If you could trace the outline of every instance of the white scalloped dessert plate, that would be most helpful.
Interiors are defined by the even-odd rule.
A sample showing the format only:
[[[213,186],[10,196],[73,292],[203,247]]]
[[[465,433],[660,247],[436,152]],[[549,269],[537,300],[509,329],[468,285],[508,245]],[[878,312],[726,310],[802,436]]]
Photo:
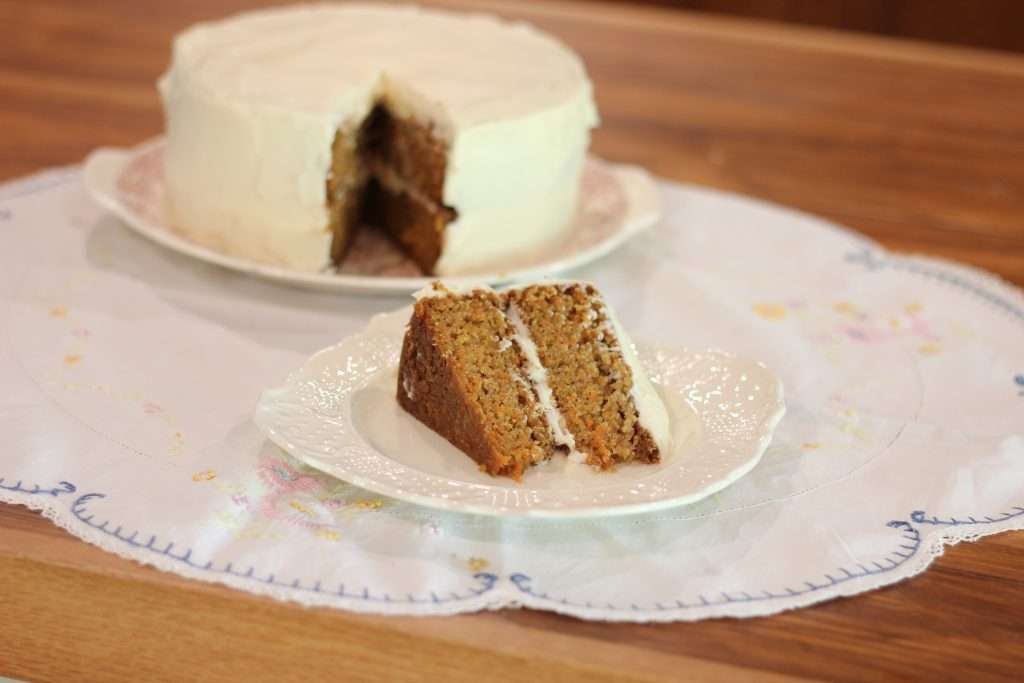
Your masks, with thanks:
[[[196,259],[266,279],[304,288],[371,294],[413,293],[437,278],[422,277],[417,267],[386,239],[372,230],[361,230],[340,269],[316,273],[303,272],[246,260],[199,245],[176,233],[166,216],[163,199],[163,137],[131,149],[98,148],[85,162],[84,181],[88,192],[99,204],[122,219],[131,229],[163,246]],[[579,206],[572,226],[563,240],[533,253],[510,255],[509,260],[484,272],[445,280],[453,284],[500,284],[541,278],[579,267],[607,254],[633,236],[655,225],[660,215],[660,200],[656,185],[646,171],[637,167],[613,164],[590,156],[584,168]]]
[[[254,415],[255,423],[274,443],[310,466],[378,494],[434,508],[487,515],[562,518],[594,517],[644,512],[694,502],[718,492],[750,471],[759,462],[784,411],[782,384],[763,364],[714,351],[694,352],[639,346],[639,355],[669,409],[674,443],[659,465],[630,464],[605,473],[558,456],[529,470],[519,482],[482,473],[471,459],[401,409],[395,399],[398,357],[411,306],[373,318],[366,330],[314,355],[280,387],[263,392]]]

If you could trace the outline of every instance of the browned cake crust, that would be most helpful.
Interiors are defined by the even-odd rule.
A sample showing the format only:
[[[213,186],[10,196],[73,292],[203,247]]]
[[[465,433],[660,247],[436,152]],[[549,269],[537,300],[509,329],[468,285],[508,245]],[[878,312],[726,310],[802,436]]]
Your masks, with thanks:
[[[660,454],[650,432],[639,423],[639,415],[631,394],[633,379],[631,370],[622,355],[604,304],[593,286],[573,283],[566,285],[538,285],[508,292],[510,305],[515,306],[528,329],[548,374],[548,381],[567,426],[576,439],[577,450],[587,454],[589,464],[605,469],[634,460],[650,463],[659,462]]]
[[[524,359],[519,348],[507,341],[512,332],[502,313],[500,298],[492,292],[478,291],[469,296],[425,298],[417,302],[403,343],[397,390],[398,403],[407,411],[467,454],[490,474],[520,478],[527,467],[550,456],[554,449],[548,426],[542,415],[534,392],[523,376]]]

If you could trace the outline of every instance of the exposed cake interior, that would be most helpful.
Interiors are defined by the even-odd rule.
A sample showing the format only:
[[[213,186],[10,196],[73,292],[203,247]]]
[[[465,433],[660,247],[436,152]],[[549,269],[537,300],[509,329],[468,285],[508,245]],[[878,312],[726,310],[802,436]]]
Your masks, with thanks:
[[[447,145],[430,125],[409,118],[394,116],[384,100],[376,104],[360,125],[339,129],[332,145],[332,159],[326,190],[330,231],[332,235],[331,258],[336,265],[341,262],[356,230],[363,224],[383,229],[425,273],[432,273],[443,247],[445,227],[457,217],[455,211],[443,203],[444,182],[447,160]]]
[[[487,472],[518,477],[525,468],[560,451],[602,470],[633,461],[656,463],[668,442],[668,414],[639,364],[630,343],[596,289],[590,284],[573,282],[532,285],[497,293],[485,287],[457,293],[436,284],[420,294],[404,342],[399,372],[398,401],[408,411],[474,458]]]

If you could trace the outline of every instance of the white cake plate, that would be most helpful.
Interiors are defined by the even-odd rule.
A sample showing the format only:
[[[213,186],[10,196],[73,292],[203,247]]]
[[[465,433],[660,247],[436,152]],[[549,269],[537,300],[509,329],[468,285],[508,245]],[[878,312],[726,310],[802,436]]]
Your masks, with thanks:
[[[372,294],[394,294],[415,292],[437,278],[421,277],[419,270],[384,237],[371,230],[361,231],[340,270],[310,273],[255,262],[206,248],[176,233],[167,218],[163,200],[163,137],[131,149],[102,148],[93,152],[85,162],[84,179],[87,190],[98,203],[124,221],[134,231],[170,249],[208,263],[290,285],[313,289]],[[514,255],[488,272],[460,278],[445,277],[447,282],[501,284],[540,278],[580,267],[611,252],[631,237],[655,225],[661,212],[657,187],[647,172],[640,168],[609,163],[591,156],[585,165],[578,209],[573,223],[565,239],[536,253]]]
[[[674,444],[658,465],[631,464],[603,473],[560,456],[528,470],[521,482],[482,473],[471,459],[400,408],[396,400],[397,366],[404,328],[412,307],[374,317],[367,329],[315,354],[279,388],[263,392],[255,413],[255,423],[273,442],[310,466],[375,493],[432,508],[504,517],[589,518],[651,511],[694,502],[718,492],[750,471],[759,462],[784,411],[782,385],[773,373],[762,364],[718,352],[696,352],[639,347],[640,357],[669,410]]]

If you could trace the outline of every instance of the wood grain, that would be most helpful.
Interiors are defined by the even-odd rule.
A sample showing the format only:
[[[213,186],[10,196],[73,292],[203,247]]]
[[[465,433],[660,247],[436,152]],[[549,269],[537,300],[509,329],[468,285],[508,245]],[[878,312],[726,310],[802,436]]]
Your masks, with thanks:
[[[1024,4],[1016,0],[988,0],[972,2],[965,0],[817,0],[643,0],[652,4],[746,17],[930,41],[1024,52]]]
[[[855,681],[910,676],[938,680],[1019,677],[1024,661],[1024,534],[1010,534],[952,548],[926,575],[883,590],[765,619],[640,626],[593,623],[523,609],[445,619],[376,618],[290,606],[140,567],[86,545],[21,507],[0,506],[0,673],[33,680],[299,678],[342,677],[353,680],[696,679],[802,678]],[[732,190],[812,211],[869,234],[889,246],[963,260],[1024,285],[1024,58],[611,4],[488,2],[471,4],[529,20],[557,34],[582,53],[594,78],[604,122],[594,145],[603,156],[642,164],[665,177]],[[163,123],[153,83],[168,61],[170,36],[192,22],[254,5],[244,0],[157,2],[153,0],[0,0],[0,21],[10,28],[0,46],[0,180],[58,164],[75,163],[97,145],[130,145],[159,133]]]

